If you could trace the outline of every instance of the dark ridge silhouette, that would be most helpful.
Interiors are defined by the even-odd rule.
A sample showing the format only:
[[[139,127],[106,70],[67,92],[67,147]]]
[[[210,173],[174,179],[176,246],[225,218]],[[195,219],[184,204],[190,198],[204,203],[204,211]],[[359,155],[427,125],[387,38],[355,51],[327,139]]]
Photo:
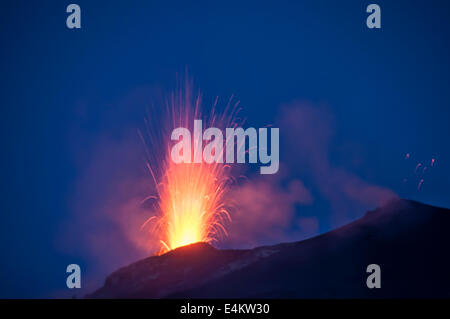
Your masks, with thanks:
[[[408,200],[394,200],[384,206],[368,212],[361,218],[340,228],[304,241],[274,245],[247,250],[218,250],[205,243],[199,243],[180,248],[160,256],[150,257],[120,269],[108,276],[103,287],[86,297],[91,298],[417,298],[435,298],[450,297],[450,260],[448,249],[450,242],[450,210],[431,206]],[[369,289],[366,284],[367,275],[366,269],[369,264],[378,264],[381,268],[381,289]]]

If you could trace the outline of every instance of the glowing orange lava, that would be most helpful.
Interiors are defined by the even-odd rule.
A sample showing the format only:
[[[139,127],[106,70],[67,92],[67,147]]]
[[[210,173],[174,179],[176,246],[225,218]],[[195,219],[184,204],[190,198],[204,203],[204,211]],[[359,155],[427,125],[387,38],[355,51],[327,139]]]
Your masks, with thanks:
[[[222,165],[206,164],[175,164],[169,161],[159,189],[159,206],[162,213],[161,220],[163,232],[161,241],[167,251],[175,248],[197,242],[210,242],[216,239],[220,232],[226,233],[223,223],[223,218],[229,218],[223,196],[227,186],[226,168]]]
[[[154,180],[156,187],[157,214],[146,221],[142,226],[153,224],[152,231],[156,232],[161,244],[159,254],[187,245],[197,242],[212,242],[218,240],[221,236],[226,234],[225,224],[227,220],[231,220],[228,210],[229,206],[225,196],[231,180],[230,166],[222,163],[186,163],[176,164],[171,160],[170,149],[174,142],[170,140],[170,131],[178,127],[184,127],[192,129],[194,119],[202,119],[211,126],[225,127],[233,123],[233,119],[236,112],[237,102],[230,111],[231,98],[223,114],[216,114],[217,99],[209,116],[204,116],[201,111],[201,97],[192,98],[188,86],[186,89],[173,95],[166,104],[170,119],[166,134],[166,147],[164,157],[157,163],[150,161],[147,166]]]

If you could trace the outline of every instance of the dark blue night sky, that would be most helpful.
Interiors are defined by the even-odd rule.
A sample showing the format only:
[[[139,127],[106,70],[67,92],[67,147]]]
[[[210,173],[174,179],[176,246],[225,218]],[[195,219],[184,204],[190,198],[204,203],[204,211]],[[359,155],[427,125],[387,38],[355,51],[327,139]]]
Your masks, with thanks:
[[[70,31],[65,25],[67,1],[10,1],[1,3],[1,115],[2,166],[0,297],[53,297],[65,290],[66,265],[77,262],[88,272],[92,262],[75,243],[85,244],[82,236],[96,234],[96,225],[86,225],[69,233],[80,186],[96,149],[104,136],[111,140],[120,140],[124,132],[135,132],[142,124],[149,96],[158,88],[173,89],[177,74],[187,71],[207,98],[218,96],[226,98],[233,94],[241,101],[249,126],[259,127],[276,121],[281,105],[299,101],[323,107],[333,116],[333,136],[328,158],[330,165],[342,167],[368,182],[391,190],[399,195],[439,206],[450,207],[450,150],[449,146],[450,90],[450,7],[448,1],[266,1],[80,1],[83,28]],[[411,174],[416,162],[426,162],[436,157],[436,165],[426,178],[419,192],[415,187],[402,187],[402,180]],[[329,203],[322,195],[315,194],[316,202],[304,211],[319,219],[319,233],[336,226],[328,218]],[[371,30],[366,27],[366,5],[377,2],[382,8],[382,30]],[[314,194],[313,177],[294,171]],[[90,196],[96,198],[95,190],[83,198],[83,207],[89,208]],[[290,155],[290,150],[281,149],[281,161]],[[404,162],[406,152],[411,154],[413,163]],[[114,162],[118,155],[114,153],[108,160]],[[279,129],[283,141],[283,127]]]

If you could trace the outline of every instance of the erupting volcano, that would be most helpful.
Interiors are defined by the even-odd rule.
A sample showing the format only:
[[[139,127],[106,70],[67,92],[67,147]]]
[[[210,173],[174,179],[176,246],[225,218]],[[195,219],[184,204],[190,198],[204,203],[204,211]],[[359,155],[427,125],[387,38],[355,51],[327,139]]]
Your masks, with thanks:
[[[230,166],[222,163],[174,163],[171,158],[171,148],[170,131],[178,127],[191,129],[195,119],[201,119],[210,126],[223,127],[234,125],[239,102],[232,104],[232,97],[221,113],[216,112],[217,98],[214,103],[210,114],[203,114],[201,95],[193,95],[190,84],[186,84],[185,88],[174,93],[165,101],[167,120],[166,131],[161,135],[148,130],[147,142],[148,148],[147,152],[148,158],[147,166],[155,185],[155,194],[148,197],[155,200],[155,214],[146,220],[141,229],[150,231],[158,236],[160,244],[159,254],[172,250],[178,247],[198,242],[212,243],[227,234],[225,227],[226,222],[231,220],[229,212],[230,205],[225,196],[232,178],[230,171]],[[155,155],[158,148],[165,150],[162,158]],[[194,136],[193,145],[194,152],[199,141]],[[150,114],[149,121],[153,120]],[[223,153],[223,150],[214,149]],[[141,138],[146,141],[141,133]],[[158,143],[163,143],[161,148]]]

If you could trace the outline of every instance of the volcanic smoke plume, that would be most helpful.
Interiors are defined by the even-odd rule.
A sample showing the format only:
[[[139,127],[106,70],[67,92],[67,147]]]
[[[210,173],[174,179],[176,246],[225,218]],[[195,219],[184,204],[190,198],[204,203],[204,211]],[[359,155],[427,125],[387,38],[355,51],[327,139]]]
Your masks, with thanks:
[[[337,147],[334,139],[336,123],[333,115],[326,107],[313,105],[307,102],[296,101],[281,106],[278,118],[278,125],[284,128],[285,144],[281,146],[290,153],[283,159],[288,162],[291,174],[301,176],[309,183],[304,183],[314,189],[315,193],[328,202],[331,208],[330,223],[333,228],[349,222],[361,216],[360,212],[386,203],[397,196],[392,190],[372,183],[360,177],[347,167],[342,165],[338,166],[331,161],[333,147]]]

